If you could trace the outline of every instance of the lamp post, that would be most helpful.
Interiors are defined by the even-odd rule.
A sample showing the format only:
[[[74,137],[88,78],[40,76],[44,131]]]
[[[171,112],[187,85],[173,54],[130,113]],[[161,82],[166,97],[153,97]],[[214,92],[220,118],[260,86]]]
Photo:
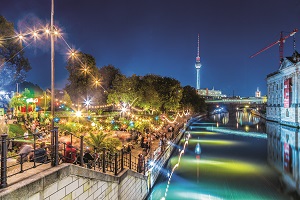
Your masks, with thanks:
[[[54,102],[55,96],[54,79],[55,81],[54,76],[55,75],[54,72],[55,72],[54,67],[54,33],[54,0],[51,0],[51,25],[50,29],[51,39],[51,114],[53,119],[54,117]],[[54,130],[54,121],[52,118],[51,123],[51,130]]]
[[[52,159],[51,164],[53,166],[57,166],[58,162],[57,161],[57,154],[58,146],[57,148],[58,142],[57,131],[57,127],[54,127],[54,106],[55,96],[54,77],[55,73],[54,68],[54,0],[51,0],[51,25],[50,29],[51,43],[51,117],[52,115],[51,124],[51,146],[55,149],[52,153],[51,157],[55,159]]]

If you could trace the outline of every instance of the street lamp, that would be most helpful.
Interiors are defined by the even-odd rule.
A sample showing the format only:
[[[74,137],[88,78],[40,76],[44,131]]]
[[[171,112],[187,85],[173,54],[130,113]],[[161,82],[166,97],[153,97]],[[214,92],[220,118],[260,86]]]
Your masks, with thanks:
[[[88,113],[89,105],[91,104],[91,100],[88,96],[84,103],[86,105],[87,109],[87,115]]]
[[[54,54],[55,56],[54,47],[54,13],[54,0],[51,0],[51,25],[50,29],[51,37],[51,114],[54,119],[54,105],[55,93],[54,78],[55,73],[54,62]],[[54,122],[55,121],[51,120],[51,130],[54,130]]]

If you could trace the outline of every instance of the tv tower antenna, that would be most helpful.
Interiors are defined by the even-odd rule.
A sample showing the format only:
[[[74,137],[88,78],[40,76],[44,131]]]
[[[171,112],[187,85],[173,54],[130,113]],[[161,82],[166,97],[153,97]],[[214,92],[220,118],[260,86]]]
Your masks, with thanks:
[[[196,62],[195,66],[197,74],[197,78],[196,87],[197,90],[200,90],[200,69],[202,65],[201,66],[200,59],[200,47],[199,43],[200,45],[199,38],[199,33],[198,36],[198,42],[197,51]]]

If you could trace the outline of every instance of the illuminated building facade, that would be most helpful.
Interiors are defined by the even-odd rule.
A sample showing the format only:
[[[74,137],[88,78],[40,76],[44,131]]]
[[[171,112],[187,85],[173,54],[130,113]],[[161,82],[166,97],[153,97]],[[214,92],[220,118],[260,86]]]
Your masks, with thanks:
[[[208,98],[213,98],[211,99],[219,98],[223,98],[227,96],[221,93],[223,92],[219,90],[215,90],[214,88],[211,90],[210,91],[207,87],[206,89],[201,89],[197,90],[197,93],[201,96]]]
[[[268,135],[268,162],[280,172],[284,184],[288,185],[288,187],[300,194],[300,170],[299,165],[300,161],[299,144],[299,131],[300,111],[299,107],[300,93],[300,76],[299,72],[300,62],[300,56],[296,50],[292,57],[286,57],[281,64],[279,70],[267,76],[267,94],[268,98],[266,112],[267,123],[266,124],[266,132]]]
[[[294,126],[299,128],[300,114],[299,104],[300,96],[300,76],[299,72],[300,62],[300,56],[296,50],[292,57],[286,57],[280,66],[279,70],[267,76],[267,95],[268,97],[266,115],[267,119],[278,122],[282,124]]]

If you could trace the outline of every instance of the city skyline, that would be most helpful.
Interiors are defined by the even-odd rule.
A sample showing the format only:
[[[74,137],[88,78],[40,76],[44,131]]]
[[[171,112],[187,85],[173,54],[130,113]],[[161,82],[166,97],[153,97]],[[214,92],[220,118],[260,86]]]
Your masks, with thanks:
[[[135,0],[123,1],[91,1],[87,4],[67,0],[65,1],[55,1],[55,25],[62,29],[63,36],[71,47],[94,56],[98,67],[111,64],[120,69],[123,74],[130,76],[134,74],[139,75],[154,74],[171,77],[180,81],[182,86],[190,85],[196,89],[196,79],[195,58],[197,54],[197,37],[200,33],[201,81],[201,88],[216,89],[229,96],[235,95],[242,96],[254,96],[256,89],[260,89],[262,95],[266,95],[266,76],[279,68],[279,50],[277,45],[251,59],[248,57],[261,49],[279,39],[281,30],[286,34],[299,27],[300,9],[300,2],[293,0],[286,0],[283,7],[282,1],[245,1],[231,0],[223,2],[175,1],[139,1]],[[7,20],[14,23],[17,32],[24,31],[38,24],[45,24],[50,22],[51,1],[44,1],[30,0],[25,2],[13,0],[1,6],[0,12]],[[32,68],[28,75],[27,81],[40,85],[44,89],[50,86],[50,41],[43,41],[29,46],[25,51],[25,55],[29,58]],[[55,68],[56,72],[55,83],[56,88],[62,88],[66,82],[68,75],[66,68],[66,55],[67,49],[63,41],[56,41]],[[288,38],[285,43],[284,50],[284,57],[293,55],[293,38]],[[296,49],[299,36],[296,33]]]

